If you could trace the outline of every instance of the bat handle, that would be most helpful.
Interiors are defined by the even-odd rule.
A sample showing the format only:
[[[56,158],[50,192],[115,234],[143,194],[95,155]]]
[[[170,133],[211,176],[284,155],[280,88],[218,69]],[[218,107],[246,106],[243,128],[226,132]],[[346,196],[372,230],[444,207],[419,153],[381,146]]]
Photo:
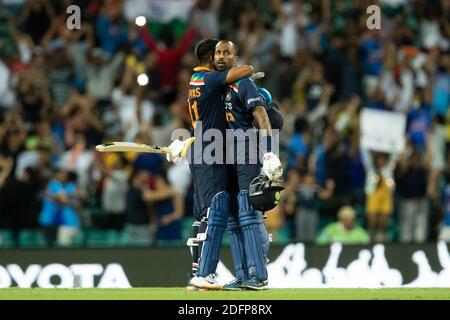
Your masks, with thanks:
[[[188,150],[192,143],[195,141],[195,137],[190,137],[192,138],[189,138],[183,150],[181,151],[180,156],[184,158],[185,157],[186,157]]]

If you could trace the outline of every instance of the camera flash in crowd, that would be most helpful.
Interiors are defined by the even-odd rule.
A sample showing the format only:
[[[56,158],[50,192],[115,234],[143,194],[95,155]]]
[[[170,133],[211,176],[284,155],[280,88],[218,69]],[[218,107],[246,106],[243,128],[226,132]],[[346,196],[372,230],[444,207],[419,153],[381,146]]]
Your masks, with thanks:
[[[140,86],[144,86],[148,84],[149,80],[148,76],[145,74],[141,74],[137,77],[137,81]]]
[[[145,25],[146,23],[147,22],[145,17],[143,16],[138,16],[137,18],[136,16],[135,22],[137,26],[141,27]]]

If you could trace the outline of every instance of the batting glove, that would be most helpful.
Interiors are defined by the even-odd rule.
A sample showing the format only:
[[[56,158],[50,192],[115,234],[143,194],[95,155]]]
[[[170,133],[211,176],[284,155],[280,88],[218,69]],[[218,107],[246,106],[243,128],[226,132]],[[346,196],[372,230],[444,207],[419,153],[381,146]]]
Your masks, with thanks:
[[[167,161],[177,164],[181,163],[183,159],[181,153],[185,147],[185,143],[186,144],[188,140],[182,141],[178,139],[176,139],[170,144],[168,148],[169,148],[170,152],[166,154]]]
[[[280,179],[283,173],[283,169],[280,161],[277,155],[276,155],[271,152],[269,152],[264,154],[263,159],[263,169],[262,167],[263,172],[269,179],[270,180],[275,180]]]

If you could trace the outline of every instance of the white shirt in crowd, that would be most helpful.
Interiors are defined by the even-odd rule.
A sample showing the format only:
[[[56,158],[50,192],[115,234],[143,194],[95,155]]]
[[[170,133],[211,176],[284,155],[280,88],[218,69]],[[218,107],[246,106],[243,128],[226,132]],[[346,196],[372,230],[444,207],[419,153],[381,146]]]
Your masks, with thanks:
[[[125,134],[125,141],[132,141],[139,132],[144,131],[149,128],[155,112],[155,107],[153,103],[147,100],[142,100],[140,107],[140,114],[141,122],[139,122],[137,115],[137,102],[134,96],[124,94],[121,89],[115,88],[112,93],[112,101],[118,111],[121,121],[122,129]]]
[[[0,107],[7,108],[11,108],[15,103],[15,95],[13,91],[12,91],[10,87],[11,81],[11,75],[9,70],[7,66],[0,59],[0,98],[1,96],[0,103]]]
[[[183,197],[185,195],[188,189],[191,182],[191,175],[188,163],[186,159],[182,163],[178,164],[173,164],[168,170],[167,177],[170,184],[172,186],[182,193]]]
[[[115,213],[119,214],[125,212],[126,208],[126,195],[128,188],[128,174],[123,170],[113,170],[110,175],[105,181],[104,188],[102,194],[102,207],[105,212],[110,213]]]
[[[77,183],[79,190],[82,194],[86,194],[88,190],[90,182],[90,176],[89,172],[93,162],[94,156],[92,151],[85,151],[77,155],[75,159],[73,159],[72,151],[68,149],[62,156],[60,162],[60,166],[68,170],[73,171],[77,174],[78,178]]]

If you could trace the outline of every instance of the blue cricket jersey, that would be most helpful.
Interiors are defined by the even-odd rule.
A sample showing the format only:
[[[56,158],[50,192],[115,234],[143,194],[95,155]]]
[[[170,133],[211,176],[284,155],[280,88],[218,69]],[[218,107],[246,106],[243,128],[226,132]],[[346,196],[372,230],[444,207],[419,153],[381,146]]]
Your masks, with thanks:
[[[250,78],[244,78],[228,86],[228,90],[226,94],[224,103],[227,123],[228,123],[228,128],[235,129],[242,129],[244,131],[253,127],[252,123],[254,119],[251,110],[256,107],[265,105],[263,98],[259,93],[255,84]]]
[[[213,71],[205,67],[196,67],[190,81],[188,102],[190,115],[192,120],[192,127],[194,130],[194,137],[200,133],[196,131],[198,128],[198,122],[201,121],[202,125],[202,133],[209,129],[217,129],[225,133],[226,125],[225,115],[223,107],[223,98],[227,87],[225,82],[228,71]]]

